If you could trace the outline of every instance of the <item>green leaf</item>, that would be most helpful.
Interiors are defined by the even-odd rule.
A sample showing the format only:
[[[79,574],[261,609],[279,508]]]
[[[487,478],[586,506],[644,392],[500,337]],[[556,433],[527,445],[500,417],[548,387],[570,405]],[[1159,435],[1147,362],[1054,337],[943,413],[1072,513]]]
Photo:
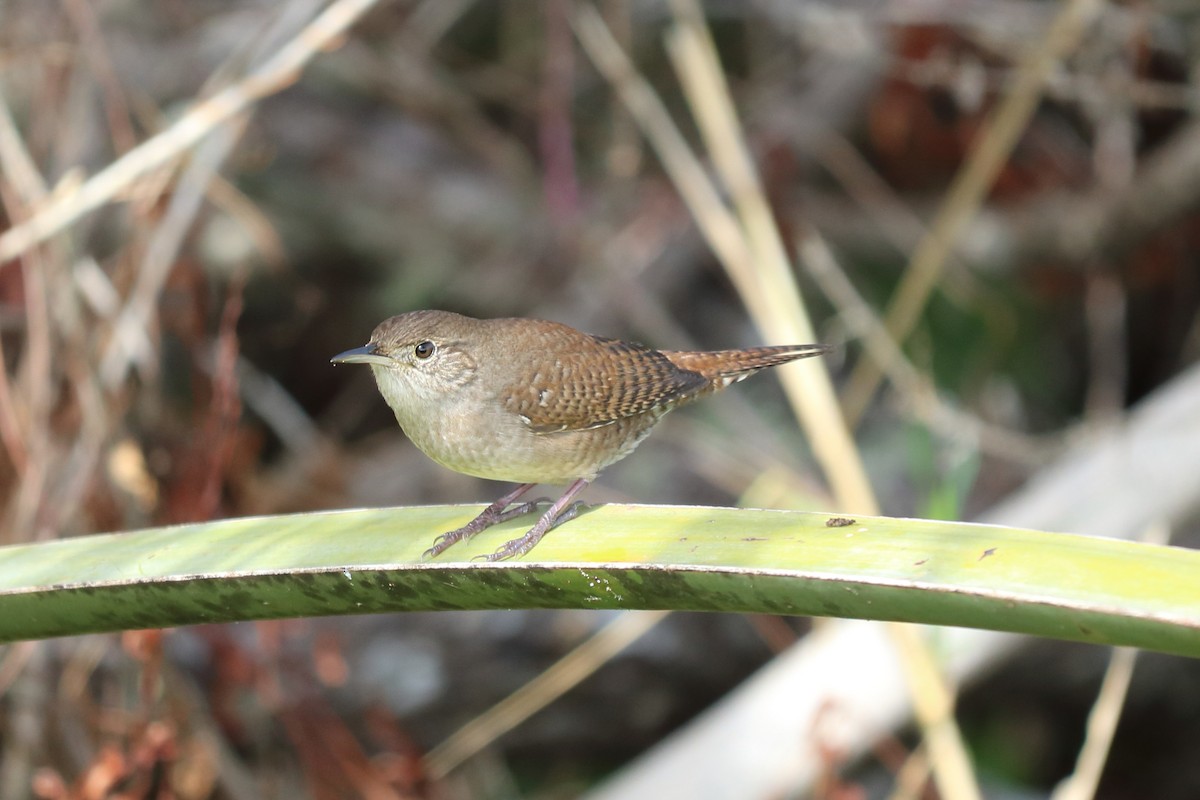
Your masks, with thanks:
[[[1200,656],[1200,551],[1107,539],[952,522],[862,517],[836,528],[827,514],[712,508],[608,505],[595,509],[553,532],[522,560],[494,564],[458,560],[490,552],[525,529],[518,521],[499,526],[429,562],[420,556],[436,534],[465,523],[477,508],[446,506],[331,512],[229,520],[0,548],[0,642],[102,631],[272,618],[441,609],[530,608],[645,608],[833,616],[976,627]]]

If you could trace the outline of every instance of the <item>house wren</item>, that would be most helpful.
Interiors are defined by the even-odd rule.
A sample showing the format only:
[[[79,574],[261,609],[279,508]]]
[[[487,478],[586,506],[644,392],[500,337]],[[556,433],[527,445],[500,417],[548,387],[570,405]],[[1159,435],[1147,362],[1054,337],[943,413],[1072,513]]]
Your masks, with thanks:
[[[486,559],[495,561],[526,553],[550,530],[577,515],[580,505],[571,501],[602,469],[629,454],[667,411],[741,380],[764,368],[827,352],[831,348],[818,344],[764,347],[710,352],[658,351],[638,344],[590,335],[556,322],[517,318],[482,320],[442,311],[423,310],[390,317],[375,328],[367,345],[333,356],[332,363],[369,363],[380,391],[408,438],[438,464],[468,475],[520,483],[465,526],[440,535],[425,555],[432,556],[492,525],[534,511],[542,501],[513,504],[537,483],[570,485],[524,536],[509,542]]]

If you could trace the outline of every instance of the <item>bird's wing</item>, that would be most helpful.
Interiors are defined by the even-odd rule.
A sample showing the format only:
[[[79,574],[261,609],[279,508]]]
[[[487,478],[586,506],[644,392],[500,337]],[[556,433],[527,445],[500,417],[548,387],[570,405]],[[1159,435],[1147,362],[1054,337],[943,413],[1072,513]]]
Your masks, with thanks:
[[[534,431],[544,433],[602,427],[624,418],[657,410],[664,412],[674,405],[698,393],[709,385],[709,380],[699,373],[677,367],[661,352],[630,342],[584,335],[574,348],[561,352],[558,357],[541,365],[505,392],[507,409],[521,416]]]

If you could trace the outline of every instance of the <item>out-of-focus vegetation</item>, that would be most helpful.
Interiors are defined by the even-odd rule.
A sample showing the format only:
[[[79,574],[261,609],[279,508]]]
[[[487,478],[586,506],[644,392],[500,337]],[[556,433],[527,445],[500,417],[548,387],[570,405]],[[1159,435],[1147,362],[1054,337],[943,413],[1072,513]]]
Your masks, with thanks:
[[[403,310],[437,306],[479,316],[539,316],[664,347],[729,347],[759,342],[734,291],[636,124],[576,40],[572,2],[384,2],[268,87],[252,80],[324,7],[321,2],[6,0],[0,6],[0,481],[0,545],[226,516],[340,507],[491,499],[497,488],[439,469],[403,440],[364,370],[332,369],[328,356],[364,342],[377,321]],[[0,798],[547,797],[577,794],[694,715],[799,637],[806,624],[773,618],[686,616],[665,620],[584,683],[443,780],[423,767],[422,754],[533,677],[607,619],[592,613],[490,612],[205,627],[15,645],[0,650]],[[859,310],[797,266],[821,340],[845,345],[832,363],[884,512],[969,518],[1008,495],[1053,458],[1185,370],[1200,349],[1197,206],[1200,201],[1200,131],[1194,118],[1200,17],[1186,4],[1095,4],[1081,39],[1050,72],[1035,110],[976,213],[967,215],[931,300],[902,348],[919,380],[862,394]],[[1032,0],[935,0],[925,3],[709,3],[706,11],[772,211],[793,255],[819,235],[852,285],[881,317],[945,197],[1061,6]],[[832,507],[775,383],[764,376],[665,421],[636,454],[607,472],[588,499]],[[1070,770],[1106,656],[1099,649],[1041,643],[963,694],[960,718],[985,778],[1038,797]],[[1196,663],[1162,657],[1141,660],[1099,797],[1189,799],[1200,793],[1192,745],[1200,731]],[[691,141],[700,142],[662,41],[674,18],[667,4],[609,0],[594,5]],[[168,135],[153,168],[127,173],[95,205],[30,245],[16,235],[95,186],[88,178],[137,159],[196,104],[235,88],[247,107],[186,146]],[[830,751],[822,797],[881,796],[912,744],[903,734],[861,765]],[[1175,541],[1196,541],[1183,518]]]

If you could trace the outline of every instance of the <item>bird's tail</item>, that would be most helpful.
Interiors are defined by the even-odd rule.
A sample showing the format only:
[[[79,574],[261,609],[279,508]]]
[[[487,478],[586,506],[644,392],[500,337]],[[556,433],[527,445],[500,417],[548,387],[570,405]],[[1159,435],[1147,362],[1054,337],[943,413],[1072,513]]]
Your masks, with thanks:
[[[779,365],[803,358],[822,355],[833,350],[832,346],[821,344],[769,346],[732,350],[697,352],[685,351],[663,351],[664,355],[679,368],[699,373],[720,386],[739,381],[762,369]]]

